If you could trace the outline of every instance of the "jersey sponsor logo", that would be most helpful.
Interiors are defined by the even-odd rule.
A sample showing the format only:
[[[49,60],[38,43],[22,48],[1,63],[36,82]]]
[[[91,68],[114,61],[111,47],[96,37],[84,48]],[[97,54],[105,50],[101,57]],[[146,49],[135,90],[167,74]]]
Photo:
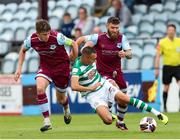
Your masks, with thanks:
[[[55,45],[50,45],[50,49],[52,50],[56,49],[57,46]]]
[[[102,55],[112,55],[110,56],[114,55],[112,56],[117,56],[119,51],[107,50],[102,50]]]

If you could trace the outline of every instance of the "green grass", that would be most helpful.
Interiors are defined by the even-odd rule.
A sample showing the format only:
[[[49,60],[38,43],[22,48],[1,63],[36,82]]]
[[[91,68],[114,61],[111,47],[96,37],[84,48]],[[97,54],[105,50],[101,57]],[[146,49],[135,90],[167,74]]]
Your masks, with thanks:
[[[0,139],[5,139],[3,138],[9,139],[13,138],[14,139],[38,139],[36,138],[43,139],[176,139],[180,138],[180,113],[168,113],[169,121],[168,125],[164,125],[151,114],[139,113],[127,113],[125,121],[129,129],[128,131],[122,131],[116,128],[114,123],[108,126],[102,123],[102,122],[96,114],[81,115],[77,115],[73,114],[72,121],[70,125],[65,125],[63,121],[63,115],[54,115],[51,117],[53,125],[53,129],[47,132],[43,133],[40,132],[39,129],[42,125],[42,116],[0,116]],[[139,123],[140,119],[145,116],[151,116],[155,118],[158,124],[157,130],[153,133],[144,133],[139,130]]]

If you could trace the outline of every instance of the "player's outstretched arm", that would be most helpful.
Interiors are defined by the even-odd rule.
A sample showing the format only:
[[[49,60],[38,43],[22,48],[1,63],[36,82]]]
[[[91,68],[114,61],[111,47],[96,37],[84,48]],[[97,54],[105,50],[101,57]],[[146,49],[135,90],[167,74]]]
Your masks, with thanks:
[[[85,43],[86,38],[84,37],[86,36],[83,36],[79,37],[76,41],[77,45],[79,46],[83,43]]]
[[[25,55],[27,50],[25,49],[24,45],[22,45],[19,53],[18,66],[16,71],[14,75],[15,82],[16,80],[17,82],[20,77],[22,68],[22,66],[24,61]]]
[[[160,56],[161,56],[160,53],[157,52],[155,58],[155,62],[154,66],[155,72],[155,78],[158,78],[159,74],[159,68]]]
[[[72,41],[72,52],[71,50],[69,57],[71,62],[72,61],[73,61],[77,58],[78,54],[78,46],[76,42],[74,41]]]
[[[71,79],[71,86],[72,90],[81,92],[92,91],[96,90],[97,88],[97,87],[101,86],[101,82],[100,84],[99,82],[92,86],[87,87],[83,86],[82,87],[79,83],[79,77],[77,76],[72,76]]]

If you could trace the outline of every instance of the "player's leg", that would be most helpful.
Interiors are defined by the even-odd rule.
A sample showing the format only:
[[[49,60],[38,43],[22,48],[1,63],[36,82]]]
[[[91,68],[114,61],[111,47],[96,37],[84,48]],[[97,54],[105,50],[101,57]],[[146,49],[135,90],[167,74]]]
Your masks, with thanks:
[[[124,118],[128,108],[128,105],[127,104],[117,103],[117,115],[118,119],[116,123],[116,126],[122,130],[128,130],[128,129],[124,121]],[[114,76],[114,80],[115,80],[117,85],[121,90],[122,92],[126,94],[127,90],[126,82],[125,81],[123,77],[122,72],[120,72],[118,71],[116,76]]]
[[[89,93],[86,97],[87,102],[88,102],[95,111],[103,121],[104,123],[108,125],[112,123],[115,118],[117,121],[117,116],[110,113],[112,112],[109,111],[108,104],[108,93],[105,91],[108,91],[108,88],[105,83],[100,90],[97,91]],[[113,117],[114,115],[114,119]]]
[[[69,104],[68,100],[68,96],[66,95],[65,90],[63,93],[62,89],[60,90],[56,90],[56,95],[58,103],[63,106],[64,116],[64,121],[67,125],[68,124],[71,122],[72,117],[71,116]]]
[[[118,102],[122,102],[122,103],[131,105],[141,110],[145,111],[150,112],[157,116],[159,120],[160,120],[165,124],[169,123],[168,122],[168,117],[155,109],[150,106],[141,100],[138,100],[140,99],[130,97],[124,94],[120,91],[121,92],[116,93],[115,98],[116,101]]]
[[[180,100],[180,66],[177,66],[177,68],[175,68],[175,72],[173,73],[175,73],[174,77],[176,78],[177,83],[179,87],[179,102]],[[180,104],[179,106],[179,113],[180,111]]]
[[[163,85],[163,98],[164,112],[168,111],[167,110],[167,102],[169,87],[170,83],[171,83],[173,73],[172,75],[172,69],[168,66],[164,66],[163,69],[162,77]]]
[[[49,108],[48,101],[45,91],[48,85],[49,85],[49,81],[46,78],[42,77],[36,77],[37,87],[37,100],[42,114],[44,118],[44,126],[40,129],[42,132],[46,131],[50,129],[52,129],[52,127],[49,116]]]
[[[167,112],[167,101],[169,88],[169,84],[164,84],[163,87],[163,102],[164,108],[164,112]]]
[[[64,116],[64,121],[67,125],[68,124],[70,123],[72,118],[71,116],[69,104],[68,97],[66,93],[66,90],[68,85],[69,79],[69,75],[67,76],[55,75],[53,78],[53,82],[55,83],[56,89],[56,94],[58,103],[63,106]]]
[[[108,107],[103,105],[101,105],[96,108],[96,112],[103,121],[105,124],[110,125],[113,121],[113,119],[111,113],[109,111]]]

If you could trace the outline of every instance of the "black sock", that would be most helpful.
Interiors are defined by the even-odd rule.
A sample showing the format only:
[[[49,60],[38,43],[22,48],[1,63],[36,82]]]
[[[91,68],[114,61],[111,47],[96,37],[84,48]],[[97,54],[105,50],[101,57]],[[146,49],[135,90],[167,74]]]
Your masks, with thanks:
[[[166,109],[167,97],[168,93],[167,92],[163,92],[163,98],[164,108],[165,112],[167,108]]]

